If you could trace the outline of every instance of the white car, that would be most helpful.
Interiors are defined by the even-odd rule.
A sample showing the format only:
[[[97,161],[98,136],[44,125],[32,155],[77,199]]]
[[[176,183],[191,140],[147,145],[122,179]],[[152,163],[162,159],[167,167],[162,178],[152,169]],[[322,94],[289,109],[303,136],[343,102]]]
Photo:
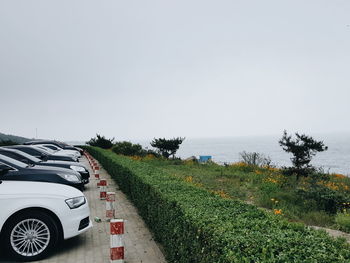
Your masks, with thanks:
[[[58,154],[67,154],[75,156],[79,158],[81,157],[81,153],[79,151],[75,150],[68,149],[64,149],[52,144],[36,144],[42,146],[43,146],[47,149],[48,148],[52,150]]]
[[[81,155],[78,151],[70,150],[61,149],[55,150],[48,146],[51,146],[46,144],[40,145],[42,144],[35,144],[37,145],[33,145],[33,147],[38,148],[39,148],[46,151],[50,154],[57,155],[61,155],[68,156],[76,158],[80,158],[81,156]]]
[[[86,198],[82,192],[70,186],[52,183],[20,181],[0,181],[0,237],[3,244],[2,248],[9,252],[20,261],[27,261],[38,260],[46,256],[55,246],[59,240],[71,238],[88,230],[92,225],[90,218],[89,220],[90,210]]]

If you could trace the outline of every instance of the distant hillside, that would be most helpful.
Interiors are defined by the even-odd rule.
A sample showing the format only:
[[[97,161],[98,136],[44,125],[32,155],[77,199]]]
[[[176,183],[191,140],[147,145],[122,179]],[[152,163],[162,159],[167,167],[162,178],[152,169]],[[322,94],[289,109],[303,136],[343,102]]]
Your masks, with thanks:
[[[31,140],[31,139],[23,137],[13,135],[9,135],[1,133],[0,134],[0,141],[7,141],[9,140],[17,143],[21,143],[20,144],[25,142]]]

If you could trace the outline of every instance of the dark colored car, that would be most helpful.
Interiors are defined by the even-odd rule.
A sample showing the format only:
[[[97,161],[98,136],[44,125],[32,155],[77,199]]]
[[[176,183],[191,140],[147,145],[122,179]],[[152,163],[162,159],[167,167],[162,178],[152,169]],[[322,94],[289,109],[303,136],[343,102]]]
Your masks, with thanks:
[[[0,154],[0,180],[33,181],[47,182],[64,184],[67,185],[72,186],[80,190],[83,190],[84,186],[79,173],[68,169],[56,167],[42,166],[36,165],[32,166]]]
[[[57,155],[49,154],[45,151],[39,148],[30,146],[31,145],[16,145],[12,146],[6,146],[6,148],[12,149],[16,149],[22,151],[26,153],[42,160],[54,160],[61,161],[78,162],[78,158],[70,157],[71,156]]]
[[[81,176],[83,183],[85,184],[89,183],[89,179],[90,175],[89,172],[84,165],[80,164],[81,163],[73,162],[59,161],[49,160],[45,161],[28,154],[19,150],[0,147],[0,154],[12,158],[16,160],[32,166],[37,166],[35,165],[43,166],[47,166],[64,168],[73,170],[79,172]]]
[[[72,150],[80,151],[81,155],[83,150],[79,148],[73,146],[63,142],[52,140],[35,140],[31,141],[28,141],[23,144],[28,145],[45,144],[52,144],[57,146],[63,149]]]

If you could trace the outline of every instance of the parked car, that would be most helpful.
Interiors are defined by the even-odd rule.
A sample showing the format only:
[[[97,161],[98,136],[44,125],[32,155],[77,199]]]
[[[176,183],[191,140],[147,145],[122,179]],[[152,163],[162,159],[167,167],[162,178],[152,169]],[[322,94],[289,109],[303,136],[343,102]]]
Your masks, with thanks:
[[[56,160],[61,161],[78,162],[78,158],[72,157],[71,156],[55,155],[51,154],[44,150],[39,147],[32,146],[26,145],[14,145],[12,146],[6,146],[6,148],[15,149],[19,150],[38,158],[44,160]]]
[[[36,146],[42,146],[51,150],[58,154],[68,154],[73,155],[79,158],[80,157],[81,157],[80,151],[76,150],[72,150],[64,149],[52,144],[36,144]]]
[[[80,158],[81,156],[81,155],[78,151],[72,150],[65,150],[60,148],[57,150],[50,148],[48,144],[35,144],[37,145],[32,145],[33,147],[42,149],[50,154],[55,155],[59,155],[70,156],[74,158]],[[53,145],[51,145],[54,147],[59,148]]]
[[[66,184],[67,185],[72,186],[80,190],[84,189],[84,185],[78,172],[68,169],[56,167],[42,166],[37,165],[33,166],[24,163],[0,154],[0,180],[32,181],[36,181],[56,183]]]
[[[18,261],[30,261],[39,260],[47,256],[55,247],[60,240],[68,239],[84,232],[91,228],[92,224],[89,218],[90,212],[87,200],[82,192],[72,187],[60,184],[56,184],[40,182],[6,181],[0,181],[0,205],[1,209],[0,218],[0,230],[1,250],[11,254]]]
[[[88,169],[83,165],[79,163],[75,162],[58,161],[48,160],[49,161],[42,160],[26,153],[19,150],[0,147],[0,154],[12,158],[16,160],[32,166],[37,166],[35,165],[44,166],[57,167],[70,169],[79,172],[81,176],[83,183],[85,184],[89,183],[89,179],[90,175]]]
[[[53,144],[62,148],[63,149],[72,150],[76,150],[80,151],[81,154],[83,154],[83,150],[79,148],[68,144],[63,142],[52,140],[35,140],[31,141],[28,141],[23,144],[27,145],[44,144]]]

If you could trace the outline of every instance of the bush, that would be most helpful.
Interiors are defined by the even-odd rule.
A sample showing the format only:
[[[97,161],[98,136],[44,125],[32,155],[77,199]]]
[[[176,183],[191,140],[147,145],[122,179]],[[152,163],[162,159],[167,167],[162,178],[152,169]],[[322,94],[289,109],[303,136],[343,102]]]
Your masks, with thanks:
[[[99,134],[96,134],[96,138],[91,138],[86,144],[93,146],[99,147],[104,149],[108,149],[112,147],[113,145],[114,138],[110,139],[105,138],[104,136],[100,136]]]
[[[1,140],[0,142],[0,146],[5,146],[18,145],[18,143],[14,141],[10,140]]]
[[[147,154],[140,144],[134,144],[130,142],[124,141],[122,142],[118,142],[112,147],[112,151],[117,154],[120,154],[128,156],[144,156]]]
[[[349,195],[334,189],[327,187],[327,183],[323,184],[322,182],[317,184],[310,184],[308,188],[301,187],[296,190],[298,195],[302,198],[308,200],[314,200],[317,205],[318,209],[334,214],[341,208],[343,203],[350,202],[350,198]]]
[[[242,162],[243,162],[249,165],[258,166],[262,167],[263,166],[270,166],[271,164],[271,158],[267,157],[262,154],[255,152],[248,152],[244,151],[240,153],[239,154]]]
[[[238,201],[222,198],[203,189],[197,187],[144,162],[138,162],[114,153],[93,147],[85,148],[97,159],[116,181],[122,191],[126,193],[153,232],[155,237],[164,247],[168,262],[181,263],[196,262],[200,263],[255,262],[320,262],[329,263],[350,261],[350,247],[343,240],[330,238],[326,233],[310,229],[298,224],[290,223],[280,218],[250,205]]]
[[[310,163],[313,157],[318,152],[327,151],[328,147],[324,145],[323,141],[318,141],[314,140],[311,136],[308,136],[304,134],[295,133],[295,139],[292,139],[292,136],[287,134],[287,131],[285,130],[282,137],[279,141],[280,146],[287,152],[292,154],[293,156],[291,160],[293,164],[293,168],[288,170],[291,173],[296,173],[298,177],[301,176],[308,176],[310,172],[313,172],[314,170],[313,166]]]
[[[346,213],[347,212],[343,213],[342,211],[342,213],[338,213],[335,218],[335,221],[338,225],[341,230],[348,232],[350,232],[350,214]]]
[[[151,144],[151,146],[158,149],[158,153],[162,155],[163,157],[168,158],[172,155],[173,159],[175,158],[175,154],[184,140],[186,139],[184,138],[178,137],[176,138],[170,139],[160,138],[156,139],[154,138],[150,144]]]

